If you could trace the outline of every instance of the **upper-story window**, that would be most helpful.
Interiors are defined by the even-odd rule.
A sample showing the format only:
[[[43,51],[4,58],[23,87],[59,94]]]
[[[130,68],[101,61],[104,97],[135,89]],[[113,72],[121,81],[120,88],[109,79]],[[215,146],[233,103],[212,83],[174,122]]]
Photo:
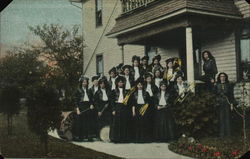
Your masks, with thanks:
[[[96,27],[102,26],[102,15],[103,7],[102,9],[103,5],[102,7],[102,1],[104,0],[95,0],[96,4]]]
[[[240,48],[240,74],[241,80],[250,80],[250,30],[249,26],[241,30]]]

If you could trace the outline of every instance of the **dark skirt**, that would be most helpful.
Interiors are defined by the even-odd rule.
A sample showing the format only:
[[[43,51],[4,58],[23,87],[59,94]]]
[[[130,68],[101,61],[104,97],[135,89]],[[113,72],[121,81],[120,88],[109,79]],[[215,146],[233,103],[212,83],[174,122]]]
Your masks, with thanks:
[[[175,136],[174,135],[174,120],[172,111],[170,107],[166,108],[165,108],[158,110],[155,111],[154,124],[154,131],[153,133],[155,141],[160,142],[165,142],[173,140]]]
[[[231,113],[230,106],[225,99],[221,99],[220,101],[219,99],[219,108],[218,106],[219,112],[219,136],[221,137],[230,136],[231,134]]]
[[[85,139],[89,139],[96,138],[98,133],[97,128],[97,111],[94,109],[89,109],[90,105],[90,103],[88,102],[83,102],[79,108],[81,113],[80,115],[76,115],[76,118],[74,122],[73,129],[73,136],[80,139],[81,140]]]
[[[111,124],[111,120],[112,114],[111,109],[109,105],[107,106],[109,107],[105,108],[105,105],[108,104],[108,100],[107,102],[101,102],[99,107],[101,108],[102,115],[100,116],[98,116],[98,126],[99,130],[105,126],[109,125]]]
[[[135,124],[134,129],[135,127],[134,141],[140,143],[146,142],[150,142],[153,141],[153,121],[152,123],[153,111],[152,106],[149,105],[144,115],[140,114],[140,109],[141,109],[143,105],[136,105],[136,116],[134,118],[135,122],[134,122]]]
[[[116,107],[115,110],[116,114],[112,116],[112,121],[110,133],[110,137],[111,141],[117,143],[126,142],[130,142],[131,138],[131,129],[130,131],[131,125],[131,110],[129,106],[125,106],[124,104],[118,103],[114,106]]]

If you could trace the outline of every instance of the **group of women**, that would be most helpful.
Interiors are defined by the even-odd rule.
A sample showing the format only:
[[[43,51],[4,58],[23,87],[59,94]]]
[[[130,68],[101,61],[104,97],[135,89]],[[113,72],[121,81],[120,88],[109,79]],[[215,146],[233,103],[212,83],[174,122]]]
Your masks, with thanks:
[[[148,65],[149,57],[145,56],[141,58],[138,56],[132,56],[132,65],[125,65],[121,64],[109,70],[109,78],[97,76],[92,77],[92,82],[93,86],[89,89],[89,78],[82,76],[79,80],[80,84],[75,94],[75,102],[77,117],[73,129],[74,140],[81,141],[86,140],[91,141],[95,138],[99,138],[99,131],[106,125],[110,125],[110,131],[109,135],[111,142],[119,143],[134,142],[138,143],[151,142],[167,142],[176,139],[175,122],[173,114],[173,109],[176,99],[183,98],[189,89],[189,85],[184,80],[184,74],[182,71],[181,59],[177,58],[171,58],[166,60],[166,68],[160,64],[161,56],[157,55],[152,59],[152,63]],[[216,62],[209,51],[204,51],[202,55],[204,60],[203,70],[205,75],[200,78],[205,82],[209,89],[215,90],[216,93],[227,96],[229,100],[232,95],[227,85],[228,79],[225,73],[218,74],[218,84],[214,86],[215,78],[217,71]],[[224,100],[220,100],[221,112],[222,123],[221,136],[226,135],[230,135],[230,122],[225,121],[225,114],[229,110],[223,104]]]

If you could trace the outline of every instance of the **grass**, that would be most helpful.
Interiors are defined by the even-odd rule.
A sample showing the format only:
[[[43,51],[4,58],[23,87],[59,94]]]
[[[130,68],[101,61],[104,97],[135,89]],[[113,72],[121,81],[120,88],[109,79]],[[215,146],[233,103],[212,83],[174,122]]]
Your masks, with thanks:
[[[40,158],[45,157],[56,158],[54,157],[61,158],[74,158],[95,159],[120,159],[117,157],[113,156],[102,153],[85,148],[72,144],[68,142],[51,137],[49,137],[49,154],[46,156],[44,156],[44,151],[43,147],[40,143],[39,137],[29,131],[27,123],[26,113],[23,110],[19,115],[15,115],[13,119],[13,134],[10,136],[7,135],[7,127],[6,116],[0,113],[0,149],[3,156],[7,158]]]

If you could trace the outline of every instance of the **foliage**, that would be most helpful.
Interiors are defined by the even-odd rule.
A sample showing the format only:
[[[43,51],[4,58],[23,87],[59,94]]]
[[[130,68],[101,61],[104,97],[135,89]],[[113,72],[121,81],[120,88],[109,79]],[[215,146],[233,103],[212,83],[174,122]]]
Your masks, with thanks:
[[[47,145],[48,143],[48,131],[53,130],[56,128],[59,128],[61,119],[60,101],[59,100],[58,93],[52,88],[51,88],[44,86],[38,86],[34,88],[32,88],[34,89],[28,93],[30,93],[28,97],[27,103],[28,109],[27,118],[28,116],[28,124],[31,131],[40,136],[41,142],[44,143],[45,148],[45,152],[47,155],[48,149]]]
[[[26,90],[35,85],[42,82],[42,81],[49,70],[50,69],[46,66],[45,66],[43,62],[38,60],[38,54],[29,49],[19,48],[13,48],[15,49],[9,51],[7,56],[4,56],[6,57],[0,59],[0,88],[3,88],[7,86],[14,85],[15,85],[21,89],[23,94],[25,94]]]
[[[235,137],[223,138],[205,138],[199,141],[197,140],[192,141],[194,142],[190,142],[189,137],[183,137],[181,138],[177,141],[170,144],[169,147],[170,150],[180,154],[189,156],[201,159],[237,159],[245,153],[247,151],[245,151],[241,149],[242,145],[242,140],[237,136]],[[248,143],[248,147],[250,148],[250,146]]]
[[[191,94],[186,98],[184,102],[176,104],[175,107],[175,112],[176,122],[180,133],[183,134],[191,135],[195,137],[200,137],[208,135],[213,135],[215,132],[217,128],[216,127],[218,121],[216,117],[215,100],[215,95],[209,92],[202,92],[196,95],[192,94]]]
[[[42,46],[33,46],[34,51],[35,50],[49,62],[53,68],[52,70],[50,84],[53,85],[60,90],[65,90],[65,99],[64,103],[71,109],[73,104],[72,97],[73,92],[78,83],[79,77],[82,71],[82,63],[83,65],[82,56],[82,49],[83,45],[82,41],[82,36],[78,35],[79,26],[74,26],[71,32],[60,25],[54,24],[49,25],[45,24],[41,26],[38,25],[34,27],[28,27],[42,42]]]

